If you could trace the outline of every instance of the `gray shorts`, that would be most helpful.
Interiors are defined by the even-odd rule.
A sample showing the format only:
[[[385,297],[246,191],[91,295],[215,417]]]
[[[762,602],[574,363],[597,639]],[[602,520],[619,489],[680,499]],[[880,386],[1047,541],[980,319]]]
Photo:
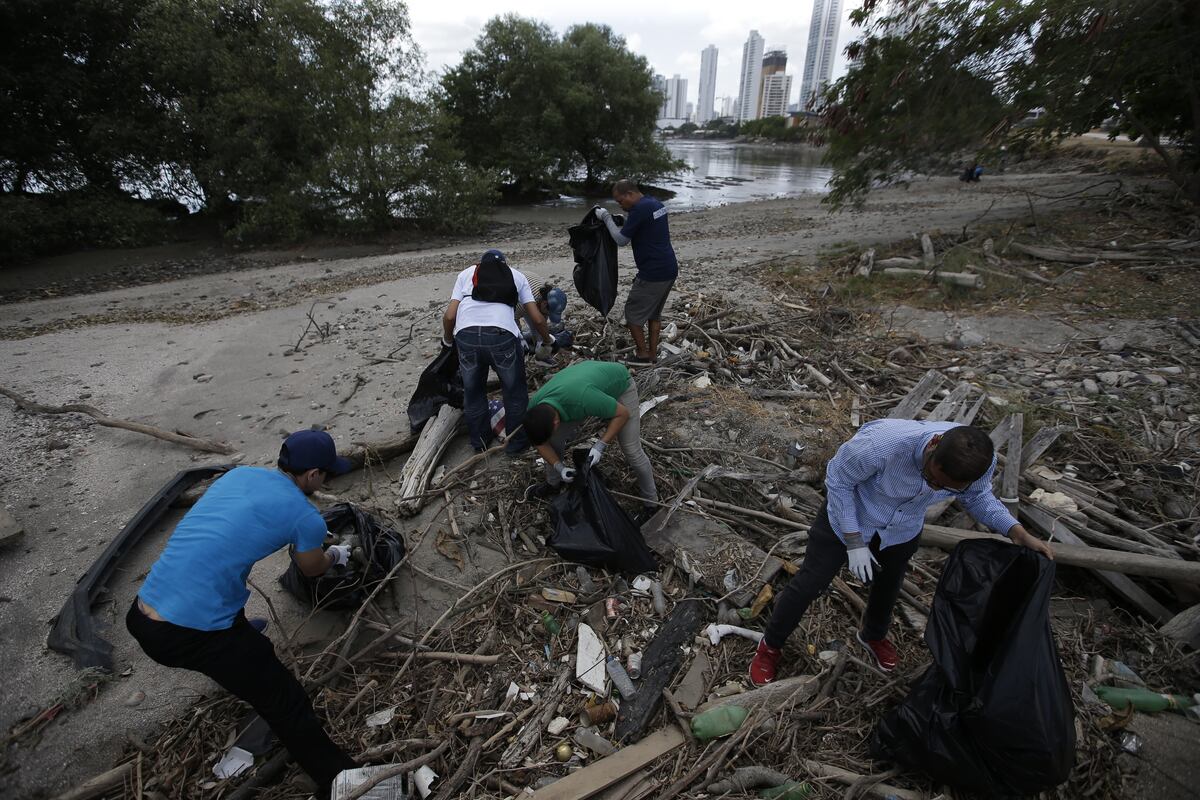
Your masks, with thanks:
[[[635,277],[624,308],[625,321],[627,325],[641,326],[650,321],[660,320],[666,302],[675,280],[649,282]]]

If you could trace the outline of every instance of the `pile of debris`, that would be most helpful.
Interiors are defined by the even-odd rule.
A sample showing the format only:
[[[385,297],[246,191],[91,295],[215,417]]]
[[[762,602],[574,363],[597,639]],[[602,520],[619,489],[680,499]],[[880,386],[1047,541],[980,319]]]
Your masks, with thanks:
[[[1200,521],[1196,485],[1200,453],[1200,350],[1184,346],[1169,352],[1112,340],[1079,340],[1056,354],[1016,353],[997,347],[961,348],[874,335],[852,311],[776,299],[780,314],[767,319],[699,294],[678,297],[659,364],[636,373],[645,416],[642,430],[666,502],[642,532],[664,566],[656,575],[622,576],[563,562],[539,541],[551,530],[546,506],[523,500],[523,488],[538,479],[538,464],[483,455],[451,467],[441,463],[461,413],[447,407],[415,438],[357,454],[369,477],[346,492],[378,516],[422,514],[423,527],[406,531],[407,554],[320,653],[290,654],[337,742],[371,768],[338,791],[342,800],[368,796],[469,797],[606,798],[875,796],[913,800],[951,793],[916,774],[876,770],[865,746],[873,728],[929,664],[922,637],[945,554],[963,539],[985,535],[951,502],[932,509],[892,627],[903,669],[886,675],[848,646],[865,605],[866,587],[842,578],[810,610],[786,649],[782,679],[760,690],[749,687],[746,670],[772,597],[803,557],[809,522],[823,500],[823,465],[836,446],[873,418],[947,420],[984,426],[1001,454],[997,491],[1029,529],[1055,542],[1061,591],[1052,617],[1078,714],[1076,768],[1060,796],[1126,797],[1129,710],[1103,702],[1104,686],[1138,684],[1185,699],[1200,688]],[[201,702],[118,765],[110,796],[231,798],[296,796],[300,776],[285,781],[286,756],[280,752],[235,777],[216,778],[212,770],[245,725],[239,702],[222,696]],[[448,585],[458,596],[431,625],[417,626],[395,587],[408,579]],[[575,357],[612,358],[623,354],[611,327],[588,321],[577,329]],[[442,557],[483,578],[469,586],[419,567],[427,537]],[[620,458],[604,464],[613,487],[634,485]],[[387,472],[386,457],[414,450],[399,477]]]

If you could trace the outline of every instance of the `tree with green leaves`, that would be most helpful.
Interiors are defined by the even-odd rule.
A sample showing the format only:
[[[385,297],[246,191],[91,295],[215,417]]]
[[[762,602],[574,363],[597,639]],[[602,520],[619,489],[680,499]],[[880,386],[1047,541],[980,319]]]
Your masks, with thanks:
[[[1145,140],[1159,156],[1170,178],[1190,201],[1200,202],[1200,36],[1200,6],[1193,0],[910,0],[896,4],[869,0],[851,16],[864,35],[847,47],[851,69],[824,94],[819,140],[827,143],[835,172],[830,200],[835,205],[860,202],[872,185],[895,181],[907,174],[946,171],[955,165],[956,154],[974,150],[983,161],[1004,146],[1017,151],[1039,143],[1056,142],[1106,124],[1111,134]],[[1026,119],[1034,108],[1044,110],[1035,120]]]
[[[653,92],[648,62],[628,50],[623,39],[606,27],[588,24],[573,27],[561,39],[545,24],[510,14],[490,20],[459,66],[447,71],[442,79],[445,110],[458,121],[458,143],[469,164],[496,172],[501,182],[521,195],[559,187],[577,176],[588,189],[628,174],[645,181],[673,173],[681,167],[654,136],[659,96]]]

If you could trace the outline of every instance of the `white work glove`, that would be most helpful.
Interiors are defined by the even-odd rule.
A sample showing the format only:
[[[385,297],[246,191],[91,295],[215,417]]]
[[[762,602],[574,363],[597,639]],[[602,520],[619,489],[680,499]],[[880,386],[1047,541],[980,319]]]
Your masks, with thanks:
[[[559,461],[554,465],[564,483],[572,483],[576,476],[576,470],[566,466],[565,462]]]
[[[546,360],[551,358],[553,352],[552,348],[556,338],[551,334],[550,338],[548,342],[539,342],[539,343],[535,351],[535,358],[542,360]]]
[[[333,566],[345,566],[348,562],[351,551],[350,545],[332,545],[326,550],[333,556]]]
[[[453,340],[447,340],[444,336],[441,340],[442,347],[446,348],[450,348],[454,346]]]
[[[602,206],[595,206],[594,208],[595,216],[598,221],[603,222],[610,216],[610,212]]]
[[[599,462],[606,447],[606,443],[601,440],[597,440],[593,445],[588,454],[587,459],[587,464],[589,468],[593,467]]]
[[[850,572],[863,583],[868,583],[872,580],[874,572],[872,563],[878,568],[879,564],[867,546],[848,549],[848,559]]]

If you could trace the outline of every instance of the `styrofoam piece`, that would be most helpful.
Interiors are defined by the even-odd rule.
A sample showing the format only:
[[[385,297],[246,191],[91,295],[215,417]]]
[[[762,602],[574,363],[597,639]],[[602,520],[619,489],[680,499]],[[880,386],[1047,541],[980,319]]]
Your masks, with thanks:
[[[608,677],[605,668],[605,648],[602,641],[590,626],[581,622],[578,626],[578,645],[576,657],[576,676],[580,683],[600,695],[606,694]]]

